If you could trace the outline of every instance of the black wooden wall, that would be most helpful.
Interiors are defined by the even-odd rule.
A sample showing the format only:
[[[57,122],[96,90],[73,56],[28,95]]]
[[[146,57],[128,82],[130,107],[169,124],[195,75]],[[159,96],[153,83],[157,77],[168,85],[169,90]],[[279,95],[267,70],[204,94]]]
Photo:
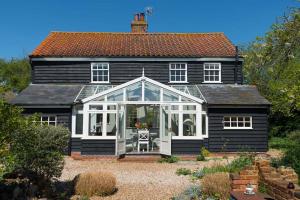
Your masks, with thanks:
[[[221,151],[234,152],[247,150],[252,151],[264,152],[268,150],[268,118],[267,114],[268,112],[267,108],[209,108],[208,114],[209,118],[209,150],[212,151],[217,152]],[[252,116],[252,123],[253,129],[235,129],[223,129],[223,118],[225,115],[238,116]]]
[[[90,83],[91,79],[91,66],[90,62],[72,62],[34,61],[32,62],[33,74],[33,83]],[[143,68],[145,69],[145,76],[165,84],[168,84],[169,80],[169,62],[110,62],[110,84],[121,84],[141,76]],[[203,62],[188,62],[188,82],[191,84],[201,84],[203,81]],[[222,82],[226,84],[230,84],[234,83],[234,62],[221,62],[222,74]],[[238,83],[242,83],[241,68],[241,61],[238,67]]]

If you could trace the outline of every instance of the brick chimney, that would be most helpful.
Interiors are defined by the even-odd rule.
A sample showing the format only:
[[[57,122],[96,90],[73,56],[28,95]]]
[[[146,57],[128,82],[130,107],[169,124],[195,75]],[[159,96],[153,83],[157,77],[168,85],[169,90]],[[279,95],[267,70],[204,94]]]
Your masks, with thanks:
[[[148,28],[148,25],[145,19],[145,13],[138,13],[134,15],[134,19],[131,23],[131,32],[134,33],[146,33]]]

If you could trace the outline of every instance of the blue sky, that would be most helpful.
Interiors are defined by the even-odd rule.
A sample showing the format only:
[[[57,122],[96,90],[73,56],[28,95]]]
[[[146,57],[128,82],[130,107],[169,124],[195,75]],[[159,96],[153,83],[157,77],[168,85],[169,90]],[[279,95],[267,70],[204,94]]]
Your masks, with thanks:
[[[47,36],[50,31],[63,31],[130,32],[130,22],[136,12],[143,11],[145,7],[149,6],[153,7],[153,15],[149,17],[149,32],[224,32],[234,44],[245,44],[264,34],[276,20],[277,17],[282,16],[288,7],[299,6],[300,3],[295,0],[188,0],[25,0],[1,0],[0,5],[1,10],[0,15],[0,58],[10,59],[12,57],[22,57],[26,56]]]

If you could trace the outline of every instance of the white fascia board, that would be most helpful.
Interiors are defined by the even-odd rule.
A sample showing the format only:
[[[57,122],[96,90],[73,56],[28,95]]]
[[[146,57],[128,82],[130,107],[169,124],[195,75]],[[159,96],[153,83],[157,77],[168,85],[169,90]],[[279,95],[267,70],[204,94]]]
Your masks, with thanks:
[[[212,57],[192,58],[159,58],[133,57],[114,57],[116,58],[104,57],[93,58],[85,57],[45,57],[37,58],[33,57],[32,59],[31,57],[31,61],[80,61],[99,62],[122,61],[152,61],[150,62],[156,61],[175,62],[197,61],[235,61],[235,57]],[[244,59],[240,57],[238,61],[244,61]]]

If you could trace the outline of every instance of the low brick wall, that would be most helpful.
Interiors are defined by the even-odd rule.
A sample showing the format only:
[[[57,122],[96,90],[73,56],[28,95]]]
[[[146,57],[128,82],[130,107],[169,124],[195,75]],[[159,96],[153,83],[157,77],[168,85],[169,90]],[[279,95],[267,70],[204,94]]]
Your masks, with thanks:
[[[236,174],[230,174],[231,180],[231,187],[233,191],[239,191],[244,192],[248,183],[250,183],[254,188],[254,191],[258,191],[258,186],[264,186],[268,195],[277,200],[300,200],[295,195],[296,192],[300,192],[300,188],[298,184],[298,177],[294,170],[290,168],[281,167],[277,169],[270,166],[270,162],[267,160],[259,160],[252,166],[248,167]],[[295,189],[288,189],[287,186],[291,181],[295,185]]]
[[[258,173],[258,169],[256,165],[254,165],[249,167],[235,174],[230,174],[231,180],[231,187],[233,191],[239,191],[244,192],[246,188],[247,184],[251,184],[256,192],[258,188],[258,180],[259,178]]]
[[[298,176],[292,168],[289,168],[281,167],[277,169],[270,166],[270,162],[267,160],[262,160],[257,162],[257,164],[259,172],[259,184],[264,185],[268,194],[277,200],[295,200],[299,198],[295,197],[295,192],[300,192],[300,188],[298,184],[297,185],[298,180]],[[295,189],[288,189],[287,187],[290,182],[294,183],[295,187]]]

